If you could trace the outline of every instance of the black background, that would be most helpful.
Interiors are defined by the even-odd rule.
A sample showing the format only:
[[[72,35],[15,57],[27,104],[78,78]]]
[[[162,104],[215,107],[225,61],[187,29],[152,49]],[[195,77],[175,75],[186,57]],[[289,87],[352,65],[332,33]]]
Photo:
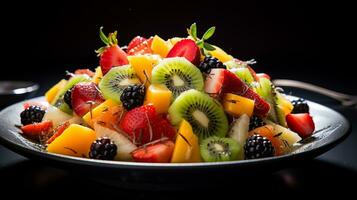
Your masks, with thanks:
[[[355,25],[353,6],[342,2],[290,1],[279,2],[275,1],[234,1],[234,3],[227,1],[175,1],[156,2],[152,1],[78,1],[72,2],[60,1],[30,2],[15,2],[2,6],[2,49],[5,51],[2,68],[10,73],[1,73],[1,79],[17,79],[34,80],[40,82],[45,89],[62,77],[65,70],[73,70],[77,68],[95,68],[98,64],[98,59],[93,51],[103,45],[98,36],[98,28],[103,25],[106,32],[118,30],[119,40],[119,45],[126,45],[134,36],[139,35],[148,37],[157,34],[165,39],[175,36],[186,37],[186,29],[192,22],[197,22],[201,35],[204,30],[213,25],[217,27],[216,33],[210,42],[221,47],[234,56],[243,60],[255,59],[259,62],[253,67],[259,72],[266,72],[274,78],[291,78],[316,83],[326,87],[333,88],[346,92],[356,93],[355,86],[357,82],[352,71],[355,66],[354,56],[355,52],[355,31],[352,30]]]
[[[186,36],[186,29],[191,23],[196,22],[201,33],[212,25],[216,26],[216,32],[211,41],[236,57],[243,60],[255,59],[259,62],[253,66],[258,72],[266,72],[274,78],[288,78],[306,81],[346,93],[355,94],[357,82],[353,71],[356,66],[355,55],[355,12],[352,5],[340,1],[331,3],[311,1],[236,1],[232,2],[222,1],[161,2],[147,1],[142,2],[132,1],[85,1],[67,2],[63,1],[33,2],[8,2],[0,7],[2,60],[0,80],[31,80],[40,83],[41,89],[39,95],[64,76],[65,70],[74,70],[78,68],[95,68],[98,64],[98,59],[93,51],[103,45],[98,36],[99,27],[104,26],[104,32],[118,30],[119,45],[126,45],[135,35],[150,36],[156,34],[165,39],[175,36]],[[68,192],[73,192],[78,195],[103,196],[110,194],[122,199],[171,198],[189,198],[192,194],[201,195],[205,198],[222,196],[233,194],[238,198],[242,195],[257,196],[269,195],[278,197],[285,192],[293,194],[284,198],[303,195],[307,192],[312,192],[316,195],[335,193],[340,195],[354,193],[354,184],[349,182],[356,180],[357,174],[356,146],[357,132],[353,131],[347,140],[332,150],[312,161],[303,162],[299,165],[261,177],[252,177],[233,182],[221,183],[228,185],[226,190],[166,192],[155,192],[113,189],[88,180],[82,176],[51,167],[41,162],[29,160],[11,152],[0,146],[0,179],[4,191],[24,191],[28,194],[39,196],[44,193],[54,196],[67,196]],[[355,109],[341,107],[338,103],[327,98],[302,91],[294,90],[294,94],[319,102],[341,112],[356,126],[357,113]]]

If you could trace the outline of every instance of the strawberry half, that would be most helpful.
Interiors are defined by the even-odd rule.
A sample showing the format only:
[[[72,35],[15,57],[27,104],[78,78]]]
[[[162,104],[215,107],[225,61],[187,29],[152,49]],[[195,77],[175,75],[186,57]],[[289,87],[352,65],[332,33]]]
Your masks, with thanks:
[[[199,66],[198,65],[200,61],[200,50],[199,48],[193,40],[189,39],[183,39],[175,44],[171,49],[167,55],[166,57],[183,57],[185,58],[193,64],[197,66]]]
[[[144,146],[138,149],[134,150],[131,154],[134,161],[139,162],[145,162],[162,163],[166,163],[170,162],[174,148],[174,144],[172,141],[168,140],[160,140]]]
[[[140,36],[136,36],[136,37],[132,39],[127,48],[127,52],[128,52],[135,47],[147,40],[146,38]]]
[[[52,129],[53,125],[52,121],[43,121],[43,122],[26,125],[21,127],[22,133],[26,136],[36,140],[39,140],[41,136],[45,136],[45,135],[49,134]]]
[[[140,43],[134,47],[130,49],[128,47],[128,55],[139,55],[150,54],[152,53],[151,46],[151,45],[153,38],[150,38],[146,40],[141,43]]]
[[[90,76],[88,77],[93,77],[94,76],[94,72],[88,69],[78,69],[73,73],[76,75],[80,75],[84,74]]]
[[[97,52],[100,57],[100,64],[103,75],[104,75],[113,67],[125,65],[129,63],[128,58],[127,60],[127,55],[118,45],[118,41],[116,37],[117,36],[117,32],[116,31],[113,33],[109,33],[108,38],[102,31],[103,26],[100,29],[100,37],[106,46],[101,48],[95,51]]]
[[[74,86],[72,90],[71,97],[71,101],[72,107],[74,111],[77,115],[81,117],[91,110],[104,101],[104,99],[101,94],[95,83],[91,82],[87,83],[79,83]]]
[[[315,125],[313,120],[309,113],[301,113],[297,114],[289,114],[286,116],[286,120],[289,128],[293,131],[299,134],[300,137],[305,138],[311,136],[315,129]]]
[[[120,123],[120,127],[123,131],[127,133],[129,137],[133,140],[135,144],[142,145],[152,141],[166,137],[172,140],[176,134],[174,127],[169,123],[167,119],[162,117],[162,116],[157,114],[154,106],[150,105],[145,105],[133,109],[126,113],[123,117]]]
[[[262,116],[266,116],[270,109],[270,105],[262,98],[251,89],[236,75],[228,70],[224,69],[220,69],[216,68],[217,69],[212,69],[210,73],[206,79],[205,86],[205,92],[210,94],[219,96],[225,93],[230,93],[237,94],[250,99],[254,100],[255,104],[254,107],[254,111],[255,115]]]

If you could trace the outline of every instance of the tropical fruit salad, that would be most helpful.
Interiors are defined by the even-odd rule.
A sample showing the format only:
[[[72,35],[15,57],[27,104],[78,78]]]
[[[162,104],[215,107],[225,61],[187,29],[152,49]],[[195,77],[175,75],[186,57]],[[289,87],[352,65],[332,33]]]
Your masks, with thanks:
[[[157,35],[146,38],[137,35],[127,46],[119,46],[116,31],[105,36],[101,27],[99,36],[105,45],[96,51],[99,58],[99,66],[92,71],[88,69],[79,69],[72,73],[67,72],[67,76],[47,91],[45,95],[46,102],[28,102],[24,104],[24,109],[21,113],[21,131],[24,136],[41,144],[47,152],[92,159],[161,163],[185,163],[233,161],[247,159],[257,159],[288,154],[303,139],[311,136],[315,129],[313,120],[309,113],[309,107],[306,101],[302,99],[290,101],[283,93],[282,89],[274,86],[267,74],[255,72],[251,67],[254,61],[242,61],[230,55],[220,48],[207,42],[216,30],[212,26],[199,37],[195,22],[187,31],[189,35],[185,38],[175,37],[165,40]]]

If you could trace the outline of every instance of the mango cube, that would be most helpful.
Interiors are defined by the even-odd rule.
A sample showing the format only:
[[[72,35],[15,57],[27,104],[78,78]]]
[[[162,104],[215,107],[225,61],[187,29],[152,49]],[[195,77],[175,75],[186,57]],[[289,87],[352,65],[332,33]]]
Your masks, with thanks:
[[[67,81],[68,80],[63,79],[60,81],[52,87],[45,93],[45,97],[47,102],[52,102],[56,96],[59,91],[66,85]]]
[[[199,162],[201,161],[200,150],[199,144],[198,137],[194,134],[191,126],[187,121],[183,120],[181,123],[175,143],[175,145],[173,153],[171,160],[172,163],[186,163]]]
[[[87,157],[92,143],[96,138],[96,134],[95,131],[89,128],[80,125],[74,124],[72,124],[59,136],[51,143],[47,146],[47,151],[53,153],[79,157]]]
[[[161,38],[159,36],[155,35],[151,44],[151,48],[153,52],[153,53],[157,54],[164,58],[166,57],[171,47],[171,44],[167,42]]]
[[[128,59],[130,64],[134,70],[136,74],[139,78],[142,83],[143,83],[146,81],[146,87],[150,86],[149,85],[149,81],[151,80],[147,81],[146,80],[146,79],[151,77],[151,73],[153,68],[153,66],[157,65],[160,60],[160,56],[148,55],[138,55],[134,56],[128,56]],[[145,74],[146,72],[146,76]]]
[[[110,108],[113,107],[118,106],[118,104],[112,100],[110,99],[108,99],[96,107],[91,111],[90,111],[87,113],[82,117],[85,122],[91,127],[93,128],[94,127],[94,123],[95,119],[96,119],[100,116],[109,111]]]
[[[224,63],[225,62],[232,60],[233,60],[233,57],[225,52],[225,51],[220,48],[216,46],[214,46],[215,48],[215,50],[211,51],[209,51],[209,55],[210,53],[211,55],[219,60]]]
[[[157,113],[165,113],[168,111],[171,101],[172,97],[172,93],[165,85],[161,84],[151,84],[148,88],[146,94],[145,100],[144,103],[145,105],[150,104],[154,105],[155,108]]]
[[[92,79],[92,82],[96,83],[94,84],[99,84],[99,83],[103,76],[103,74],[100,66],[95,69],[95,73]]]
[[[224,97],[222,103],[225,111],[230,114],[236,117],[238,117],[244,114],[246,114],[250,117],[252,116],[254,108],[254,100],[249,99],[241,96],[229,93],[226,93]]]

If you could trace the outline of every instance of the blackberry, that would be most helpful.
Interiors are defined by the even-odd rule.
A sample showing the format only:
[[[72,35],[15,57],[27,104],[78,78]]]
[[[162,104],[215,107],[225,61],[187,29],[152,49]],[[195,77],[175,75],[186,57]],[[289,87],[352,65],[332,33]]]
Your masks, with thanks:
[[[41,122],[45,113],[45,109],[44,111],[40,106],[31,106],[22,111],[20,115],[21,119],[21,123],[24,125],[33,124],[31,123]]]
[[[211,69],[216,68],[222,68],[226,69],[226,66],[220,61],[216,58],[210,56],[206,56],[202,62],[200,63],[199,68],[201,72],[206,73],[210,73]]]
[[[263,137],[259,135],[251,135],[247,140],[245,146],[244,144],[244,149],[245,159],[253,159],[270,157],[274,156],[275,152],[275,150],[270,140],[265,137]]]
[[[65,103],[69,105],[68,106],[72,109],[71,95],[72,95],[72,88],[68,90],[67,89],[66,93],[65,93],[63,98]]]
[[[135,85],[131,85],[125,88],[122,93],[120,97],[120,99],[123,105],[126,110],[130,110],[136,107],[143,105],[145,94],[145,89],[144,85],[140,85],[136,84]]]
[[[253,129],[266,125],[265,123],[260,117],[256,116],[252,116],[249,123],[249,131],[253,130]]]
[[[105,137],[95,140],[91,145],[89,155],[90,158],[104,160],[113,160],[117,153],[117,147],[109,138]]]
[[[309,113],[309,107],[307,103],[304,99],[299,98],[298,100],[294,100],[293,99],[292,104],[294,107],[292,111],[293,114],[300,113]]]

